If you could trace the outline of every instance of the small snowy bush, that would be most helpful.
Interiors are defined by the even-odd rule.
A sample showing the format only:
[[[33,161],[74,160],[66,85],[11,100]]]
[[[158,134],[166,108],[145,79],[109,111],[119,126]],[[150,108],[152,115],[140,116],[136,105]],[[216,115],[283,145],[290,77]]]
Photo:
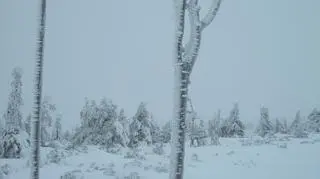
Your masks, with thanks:
[[[191,160],[194,161],[199,161],[199,158],[197,154],[195,152],[193,155],[192,153]]]
[[[280,143],[282,144],[278,144],[278,148],[287,148],[287,143]]]
[[[82,172],[80,171],[82,170],[72,170],[74,171],[67,172],[63,174],[60,178],[61,179],[84,179],[84,176]]]
[[[161,142],[160,144],[156,144],[153,149],[153,151],[155,154],[162,155],[164,154],[163,144]]]
[[[2,165],[0,169],[0,173],[4,173],[2,174],[7,175],[11,173],[12,169],[8,164],[4,164],[6,165]]]
[[[60,163],[60,162],[64,157],[65,159],[65,157],[64,153],[56,149],[55,149],[51,151],[47,154],[47,156],[48,162],[53,163]]]
[[[146,159],[141,149],[142,148],[135,148],[133,149],[129,151],[128,151],[124,157],[127,158],[133,158],[142,160],[146,160]]]
[[[131,172],[129,175],[124,177],[124,179],[140,179],[141,178],[137,172]]]
[[[155,171],[156,171],[160,173],[168,173],[169,172],[169,168],[168,164],[160,162],[158,162],[158,166],[155,167]]]
[[[12,129],[14,130],[8,130],[4,131],[1,139],[0,140],[0,158],[19,158],[24,156],[29,152],[30,144],[29,137],[27,133],[23,131],[16,129]]]

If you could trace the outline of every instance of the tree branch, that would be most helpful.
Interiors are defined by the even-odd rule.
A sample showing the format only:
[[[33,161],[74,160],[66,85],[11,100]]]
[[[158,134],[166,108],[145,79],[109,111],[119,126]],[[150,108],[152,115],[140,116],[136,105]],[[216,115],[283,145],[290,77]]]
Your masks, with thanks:
[[[183,62],[188,64],[184,66],[187,68],[185,70],[189,72],[189,76],[195,63],[196,58],[197,58],[201,40],[201,23],[199,15],[200,13],[200,8],[198,4],[198,0],[190,0],[189,3],[188,7],[190,26],[191,29],[190,36],[189,40],[185,46],[184,51],[183,58]]]
[[[212,0],[212,4],[204,18],[201,21],[201,31],[209,25],[214,19],[215,18],[218,11],[220,7],[222,0]]]

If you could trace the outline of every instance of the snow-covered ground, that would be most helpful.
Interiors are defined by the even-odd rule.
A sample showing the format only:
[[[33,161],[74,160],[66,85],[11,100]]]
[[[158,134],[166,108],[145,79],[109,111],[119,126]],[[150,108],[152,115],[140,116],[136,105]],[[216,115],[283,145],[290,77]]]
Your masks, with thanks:
[[[296,139],[279,136],[275,139],[267,141],[257,137],[241,139],[220,139],[221,146],[209,146],[194,148],[187,147],[186,151],[185,170],[185,179],[287,179],[320,179],[320,135],[313,135],[306,139]],[[70,171],[73,175],[85,179],[125,179],[134,179],[138,178],[145,179],[163,179],[168,178],[169,172],[169,156],[170,146],[165,146],[163,155],[158,155],[154,153],[151,147],[146,147],[140,153],[141,157],[131,158],[126,154],[128,151],[122,151],[118,154],[110,154],[95,146],[90,146],[79,151],[69,151],[61,149],[56,151],[62,156],[60,161],[48,160],[51,158],[59,159],[59,157],[47,157],[49,153],[54,155],[53,148],[42,148],[41,155],[41,163],[40,178],[45,179],[58,179]],[[30,177],[30,171],[27,159],[13,159],[7,160],[1,159],[0,165],[2,169],[8,175],[4,175],[4,179],[24,179]],[[75,179],[71,177],[68,179]]]

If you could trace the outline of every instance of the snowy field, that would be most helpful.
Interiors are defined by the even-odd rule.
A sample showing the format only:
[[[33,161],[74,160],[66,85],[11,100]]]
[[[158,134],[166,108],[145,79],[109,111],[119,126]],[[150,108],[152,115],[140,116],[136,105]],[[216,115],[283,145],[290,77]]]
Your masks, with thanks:
[[[279,136],[268,140],[257,137],[253,137],[241,139],[234,139],[224,138],[220,139],[221,146],[208,146],[193,148],[186,147],[185,174],[185,179],[232,179],[236,178],[241,179],[320,179],[320,135],[312,135],[305,139],[297,139],[284,136]],[[40,178],[51,179],[58,179],[62,177],[72,179],[80,178],[87,179],[125,179],[134,179],[138,178],[143,179],[164,179],[168,178],[169,172],[169,154],[170,148],[168,145],[164,147],[164,154],[159,155],[155,153],[152,147],[146,147],[132,155],[132,152],[123,150],[115,154],[108,153],[104,150],[96,146],[91,146],[66,150],[61,147],[57,150],[50,148],[41,148],[41,161]],[[2,174],[4,179],[24,179],[30,176],[30,170],[27,159],[1,159],[1,169],[6,174]]]

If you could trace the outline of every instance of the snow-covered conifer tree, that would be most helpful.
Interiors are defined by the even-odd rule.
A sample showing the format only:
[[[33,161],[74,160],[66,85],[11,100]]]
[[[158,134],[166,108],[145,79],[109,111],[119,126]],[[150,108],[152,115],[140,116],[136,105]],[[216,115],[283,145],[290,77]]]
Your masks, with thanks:
[[[313,110],[308,117],[308,122],[307,120],[308,126],[308,130],[311,132],[315,132],[319,133],[320,131],[320,111],[315,108],[314,110],[313,108]]]
[[[158,143],[160,142],[161,144],[161,132],[160,127],[154,117],[153,114],[150,114],[150,131],[152,142],[152,144]]]
[[[297,111],[296,116],[295,114],[295,118],[290,126],[290,129],[289,130],[291,134],[298,138],[303,138],[308,136],[306,132],[305,131],[306,127],[304,121],[303,123],[300,115],[300,111]]]
[[[238,136],[243,137],[244,135],[245,125],[240,121],[239,116],[239,108],[237,103],[235,103],[233,108],[230,112],[230,115],[228,119],[224,121],[223,125],[221,129],[222,135],[224,137],[231,137]]]
[[[139,106],[137,111],[134,117],[133,118],[132,122],[130,125],[130,146],[133,147],[137,145],[142,142],[143,143],[151,144],[152,143],[151,128],[150,116],[149,113],[146,108],[146,104],[142,102]]]
[[[284,125],[280,122],[278,118],[277,117],[275,124],[275,133],[285,133]]]
[[[22,104],[23,106],[22,91],[22,69],[18,67],[17,67],[13,69],[12,74],[13,79],[11,83],[11,87],[12,89],[9,95],[8,107],[3,117],[4,117],[6,126],[6,129],[10,130],[11,129],[23,129],[22,116],[21,109],[20,111]]]
[[[130,118],[126,117],[125,114],[124,109],[122,108],[119,113],[118,118],[118,120],[122,126],[126,137],[128,141],[126,142],[127,144],[125,145],[128,145],[130,133]]]
[[[271,121],[269,119],[269,113],[268,108],[262,107],[260,110],[260,116],[261,114],[260,120],[258,126],[256,130],[256,132],[259,136],[264,137],[267,135],[272,134],[273,128]]]

